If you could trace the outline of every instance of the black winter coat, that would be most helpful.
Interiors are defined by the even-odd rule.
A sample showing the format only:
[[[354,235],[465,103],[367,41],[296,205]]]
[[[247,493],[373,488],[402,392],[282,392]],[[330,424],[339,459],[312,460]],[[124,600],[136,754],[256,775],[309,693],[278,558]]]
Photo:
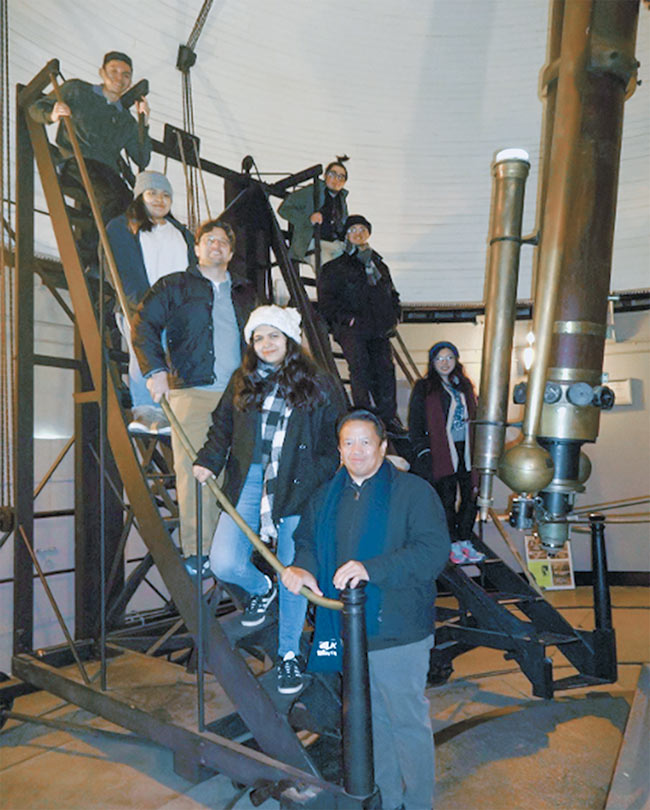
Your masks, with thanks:
[[[210,385],[214,382],[214,351],[212,310],[214,284],[200,272],[199,267],[189,267],[186,271],[170,274],[161,278],[148,291],[138,307],[132,323],[132,341],[141,371],[145,377],[153,371],[167,370],[170,376],[169,386],[174,389]],[[243,278],[231,274],[232,283],[231,297],[242,340],[242,353],[245,348],[243,337],[243,329],[257,301],[253,285]],[[162,330],[166,330],[168,352],[166,356],[162,344]]]
[[[380,588],[381,596],[378,633],[368,638],[368,647],[372,650],[404,645],[424,639],[434,631],[436,588],[436,580],[448,561],[450,542],[445,514],[439,496],[427,482],[411,474],[399,471],[389,462],[385,461],[391,478],[385,539],[380,545],[381,551],[375,556],[362,559],[371,581]],[[309,502],[294,535],[296,553],[292,565],[309,570],[318,580],[319,570],[315,541],[317,525],[322,518],[330,487],[323,485]],[[374,476],[363,483],[355,500],[360,510],[364,510],[364,499],[372,497],[372,489],[376,482]],[[337,546],[337,567],[347,561]]]
[[[335,424],[346,409],[341,393],[330,376],[320,372],[316,378],[320,388],[328,394],[326,401],[312,409],[294,408],[291,413],[280,457],[277,484],[273,505],[273,519],[276,523],[281,518],[300,513],[308,500],[319,486],[333,476],[339,464],[339,457]],[[230,501],[236,506],[252,461],[255,443],[256,431],[260,430],[260,412],[256,410],[241,411],[233,405],[234,383],[239,371],[233,374],[213,414],[206,442],[194,462],[213,471],[217,476],[225,466],[225,477],[223,490]]]
[[[361,335],[368,337],[384,337],[398,324],[400,314],[399,295],[394,287],[388,267],[377,252],[372,251],[372,259],[381,276],[376,285],[369,285],[364,265],[353,255],[345,253],[324,265],[318,281],[318,310],[328,323],[335,337],[340,327],[348,326],[353,317],[355,322],[352,328]]]

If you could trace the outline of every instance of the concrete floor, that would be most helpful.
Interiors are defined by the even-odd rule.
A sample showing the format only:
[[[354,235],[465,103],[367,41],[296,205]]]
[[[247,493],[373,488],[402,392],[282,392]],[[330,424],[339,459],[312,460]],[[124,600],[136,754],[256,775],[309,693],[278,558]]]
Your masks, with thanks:
[[[516,666],[497,651],[476,650],[456,659],[454,676],[444,686],[428,690],[436,740],[437,795],[436,810],[505,810],[565,808],[569,810],[603,809],[641,664],[650,661],[650,593],[647,588],[612,588],[613,616],[618,639],[619,679],[616,684],[563,693],[551,702],[532,698],[530,684]],[[16,700],[13,711],[86,724],[88,731],[61,731],[43,726],[9,721],[0,734],[0,809],[5,810],[196,810],[203,808],[245,810],[252,807],[247,791],[239,790],[221,774],[194,786],[174,773],[171,752],[150,742],[137,739],[117,727],[42,691]],[[547,596],[577,628],[592,629],[591,589],[579,588],[574,591],[551,592]],[[556,677],[562,677],[562,656],[555,655]],[[92,728],[110,729],[115,735],[93,735]],[[279,807],[271,798],[260,806],[266,810]]]

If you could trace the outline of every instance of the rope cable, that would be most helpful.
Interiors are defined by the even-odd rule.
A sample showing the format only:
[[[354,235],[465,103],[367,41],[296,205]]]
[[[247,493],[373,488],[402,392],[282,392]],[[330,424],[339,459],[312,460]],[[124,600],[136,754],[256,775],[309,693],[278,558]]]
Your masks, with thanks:
[[[213,2],[213,0],[205,0],[186,44],[188,48],[194,49],[203,29]]]
[[[190,70],[196,59],[194,51],[205,24],[214,0],[204,0],[204,1],[184,48],[181,46],[179,53],[184,50],[185,58],[179,57],[178,67],[182,74],[182,98],[183,128],[194,140],[195,130],[194,110]],[[198,187],[197,174],[202,188],[209,217],[210,209],[207,200],[207,193],[200,164],[196,142],[193,143],[196,160],[196,165],[187,167],[185,161],[184,155],[182,155],[186,180],[186,191],[188,203],[188,226],[192,231],[197,227],[201,219],[201,206]]]

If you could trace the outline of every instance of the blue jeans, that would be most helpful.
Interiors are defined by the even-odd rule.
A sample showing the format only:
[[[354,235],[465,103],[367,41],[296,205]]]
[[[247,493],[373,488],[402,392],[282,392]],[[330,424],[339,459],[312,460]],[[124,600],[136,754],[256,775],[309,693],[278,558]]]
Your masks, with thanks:
[[[220,517],[210,551],[210,566],[215,575],[223,581],[237,585],[252,595],[262,595],[268,591],[268,580],[251,561],[252,544],[225,511]],[[278,653],[280,657],[291,651],[297,655],[300,651],[300,639],[304,625],[307,601],[304,597],[292,594],[280,583],[279,588],[279,632]],[[236,507],[240,515],[255,532],[259,531],[260,521],[260,506],[263,482],[263,468],[261,464],[251,464]],[[279,519],[277,557],[283,565],[289,565],[293,562],[295,551],[293,535],[299,521],[298,514]]]
[[[141,371],[133,348],[131,336],[130,325],[121,312],[116,312],[115,316],[117,325],[119,330],[126,342],[129,356],[128,375],[128,383],[133,407],[145,406],[160,407],[155,405],[147,387],[146,382]]]

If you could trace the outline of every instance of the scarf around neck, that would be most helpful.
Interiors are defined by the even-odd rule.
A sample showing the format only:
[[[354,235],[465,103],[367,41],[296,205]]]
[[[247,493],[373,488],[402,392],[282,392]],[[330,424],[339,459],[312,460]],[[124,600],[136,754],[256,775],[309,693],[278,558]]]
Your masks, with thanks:
[[[347,530],[339,522],[339,506],[345,489],[350,483],[350,476],[345,468],[341,468],[331,481],[316,529],[315,541],[319,575],[318,584],[326,597],[337,599],[339,594],[332,581],[337,565],[337,538]],[[385,460],[374,476],[361,485],[370,491],[364,494],[362,506],[363,512],[360,522],[361,530],[353,550],[352,558],[361,562],[382,553],[385,547],[390,497],[391,469]],[[341,631],[341,618],[339,612],[317,607],[314,637],[309,660],[309,668],[316,671],[340,671],[342,664]],[[381,600],[380,588],[369,581],[366,585],[366,627],[368,636],[376,635],[379,629]]]
[[[261,429],[261,445],[262,465],[264,469],[262,494],[260,504],[260,537],[266,544],[273,545],[277,539],[278,533],[273,517],[273,507],[276,491],[279,466],[282,449],[292,409],[280,392],[278,382],[270,379],[276,370],[274,366],[260,362],[256,371],[258,378],[269,381],[269,389],[262,404],[260,425]]]

